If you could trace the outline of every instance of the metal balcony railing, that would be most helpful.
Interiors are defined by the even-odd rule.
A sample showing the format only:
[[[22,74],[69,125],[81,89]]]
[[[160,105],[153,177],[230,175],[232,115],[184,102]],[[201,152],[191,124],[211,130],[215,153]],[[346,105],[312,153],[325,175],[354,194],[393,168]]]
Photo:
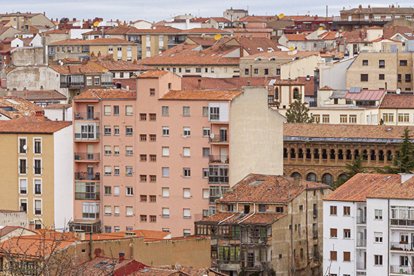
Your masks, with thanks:
[[[229,162],[229,156],[227,155],[209,155],[209,159],[210,163],[217,163],[228,164]]]
[[[98,112],[76,112],[74,115],[74,119],[77,120],[99,120],[100,116],[100,113]]]
[[[97,140],[98,140],[100,135],[99,134],[98,132],[93,132],[87,133],[83,132],[81,133],[75,133],[75,140],[80,141]]]
[[[87,172],[75,172],[74,176],[75,178],[75,180],[100,180],[100,173],[97,173],[91,174]]]
[[[74,154],[74,160],[77,161],[99,161],[100,159],[100,154],[98,153],[82,153],[78,152]]]
[[[390,272],[394,274],[399,274],[403,275],[412,274],[414,273],[414,268],[411,266],[405,266],[395,265],[391,265],[390,268]]]
[[[414,244],[412,243],[391,242],[390,245],[390,250],[397,251],[410,251],[414,253]]]
[[[214,134],[209,138],[210,142],[215,143],[228,143],[228,138],[227,136],[223,136],[216,134]]]
[[[99,192],[93,193],[80,192],[76,192],[75,195],[75,199],[78,200],[100,200],[100,194]]]
[[[414,220],[408,219],[391,219],[391,226],[395,226],[410,227],[414,227]]]

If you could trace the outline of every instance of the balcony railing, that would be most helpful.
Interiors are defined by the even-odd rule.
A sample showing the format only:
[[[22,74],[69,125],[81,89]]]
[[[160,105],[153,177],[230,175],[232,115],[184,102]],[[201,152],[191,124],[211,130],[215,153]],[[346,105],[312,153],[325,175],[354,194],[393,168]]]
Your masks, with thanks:
[[[209,184],[228,184],[229,182],[229,177],[227,176],[209,176]]]
[[[74,119],[77,120],[99,120],[100,116],[100,113],[98,112],[78,112],[74,114]]]
[[[229,156],[227,155],[209,155],[209,159],[210,163],[217,163],[228,164],[229,162]]]
[[[357,247],[366,247],[366,239],[358,239],[357,242]]]
[[[60,82],[60,88],[81,88],[85,86],[85,82],[81,81],[82,82]]]
[[[99,192],[93,193],[76,192],[75,195],[75,199],[78,200],[100,200],[100,194]]]
[[[414,268],[411,266],[405,266],[395,265],[391,265],[390,268],[390,272],[394,274],[402,274],[400,275],[414,274]]]
[[[410,252],[414,253],[414,244],[410,243],[403,243],[397,242],[393,242],[391,243],[390,244],[390,250],[397,251],[412,251]]]
[[[83,141],[98,140],[100,135],[98,134],[100,133],[89,132],[91,133],[86,133],[82,132],[84,133],[75,133],[75,140],[79,141]]]
[[[404,219],[391,219],[391,226],[395,226],[410,227],[414,227],[414,220]]]
[[[91,174],[87,172],[75,172],[75,180],[100,180],[100,173],[97,173]]]
[[[366,224],[366,216],[357,216],[357,224]]]
[[[222,136],[217,134],[213,134],[209,139],[211,143],[228,143],[228,137],[226,136]]]
[[[74,160],[77,161],[100,161],[100,154],[98,153],[79,153],[79,152],[74,154]]]

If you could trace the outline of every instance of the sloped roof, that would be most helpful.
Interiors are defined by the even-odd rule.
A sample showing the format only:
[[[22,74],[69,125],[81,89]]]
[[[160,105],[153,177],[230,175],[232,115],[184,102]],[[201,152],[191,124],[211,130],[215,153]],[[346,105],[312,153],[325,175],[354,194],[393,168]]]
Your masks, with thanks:
[[[132,100],[136,99],[136,93],[124,90],[116,89],[89,89],[74,97],[75,102],[76,101],[83,100],[123,100],[127,99],[128,100]]]
[[[84,64],[80,64],[58,65],[49,65],[50,68],[63,75],[82,74],[104,73],[109,71],[107,68],[98,63],[93,61],[90,61]]]
[[[203,78],[197,77],[184,77],[181,79],[182,89],[185,90],[198,90],[202,89],[217,90],[223,89],[224,90],[234,90],[239,89],[244,86],[266,86],[266,82],[267,78],[263,77],[224,78],[209,78],[201,77]]]
[[[221,90],[186,90],[188,91],[181,90],[177,91],[171,90],[164,95],[160,100],[203,100],[210,101],[208,100],[217,101],[231,101],[242,93],[239,91],[231,90],[227,91]]]
[[[380,109],[413,109],[414,107],[414,95],[410,94],[386,94],[383,99],[380,105]]]
[[[347,99],[353,100],[372,101],[378,101],[382,99],[386,93],[386,91],[384,90],[362,90],[358,93],[354,93],[348,92],[345,97]]]
[[[122,39],[114,38],[99,38],[95,39],[88,40],[78,39],[70,39],[59,41],[54,42],[49,45],[54,46],[61,46],[72,45],[76,46],[81,45],[90,45],[88,46],[95,45],[136,45],[132,42],[130,42]]]
[[[0,121],[0,133],[32,133],[47,134],[51,134],[58,131],[71,125],[71,122],[65,121],[52,121],[42,116],[28,116],[26,117],[22,117],[17,119],[4,121]]]

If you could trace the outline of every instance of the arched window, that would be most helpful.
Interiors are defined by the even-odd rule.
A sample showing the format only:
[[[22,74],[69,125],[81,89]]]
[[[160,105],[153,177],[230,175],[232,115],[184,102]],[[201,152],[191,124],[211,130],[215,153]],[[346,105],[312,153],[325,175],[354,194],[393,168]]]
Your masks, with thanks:
[[[344,155],[343,157],[343,151],[344,150],[340,149],[338,151],[338,158],[339,160],[343,160]]]
[[[324,175],[323,173],[322,179],[322,183],[329,185],[332,185],[333,183],[333,176],[331,174],[327,173],[325,173]]]
[[[314,159],[319,159],[319,149],[314,149]]]
[[[311,149],[306,149],[306,159],[311,159]]]
[[[298,151],[298,158],[303,158],[303,149],[300,148]]]
[[[322,149],[322,159],[325,160],[327,159],[327,150],[326,149]]]
[[[387,161],[392,161],[393,157],[392,152],[391,150],[388,150],[386,154],[387,156]]]
[[[301,99],[300,98],[300,96],[299,89],[295,87],[293,90],[293,98],[297,100]]]
[[[295,159],[296,157],[295,149],[293,148],[291,148],[290,151],[290,157],[291,159]]]
[[[306,177],[306,180],[309,181],[315,182],[317,181],[317,177],[315,173],[308,173]]]
[[[300,173],[296,172],[295,172],[291,174],[291,177],[295,179],[301,179],[302,177]]]
[[[343,181],[347,180],[348,177],[346,173],[343,173],[338,176],[338,180]]]
[[[378,155],[379,161],[384,161],[384,156],[385,158],[384,154],[384,151],[383,150],[379,150]]]
[[[372,161],[376,161],[376,154],[375,150],[371,150],[370,159]]]
[[[347,160],[351,160],[352,159],[352,155],[351,150],[347,150],[346,153],[346,158]]]
[[[368,154],[367,150],[363,150],[362,156],[363,160],[368,160]]]
[[[355,159],[359,158],[359,150],[354,150],[354,157]]]
[[[287,148],[284,148],[283,151],[283,157],[286,158],[288,157],[288,152]]]

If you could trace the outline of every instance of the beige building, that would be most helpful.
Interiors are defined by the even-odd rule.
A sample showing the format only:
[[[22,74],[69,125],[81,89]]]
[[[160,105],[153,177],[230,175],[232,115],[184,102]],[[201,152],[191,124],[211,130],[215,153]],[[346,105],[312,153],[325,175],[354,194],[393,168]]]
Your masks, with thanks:
[[[394,91],[398,89],[401,91],[413,91],[413,58],[413,54],[409,52],[387,53],[379,52],[381,53],[360,53],[358,57],[353,62],[348,69],[346,75],[346,88],[356,87],[373,90],[390,90]]]
[[[54,23],[42,13],[34,13],[28,12],[26,13],[16,12],[14,13],[10,13],[0,14],[0,21],[6,22],[5,26],[7,27],[9,26],[21,31],[28,31],[30,27],[34,27],[51,28],[55,27]]]
[[[73,217],[73,194],[72,190],[73,168],[73,162],[72,127],[70,122],[49,121],[41,115],[36,116],[27,117],[6,121],[0,121],[0,144],[2,155],[0,170],[1,177],[0,184],[2,191],[0,195],[0,209],[9,209],[17,211],[25,211],[30,224],[37,229],[45,227],[53,227],[64,230],[67,222]]]
[[[329,186],[323,184],[298,180],[282,176],[254,174],[249,174],[237,184],[217,202],[217,214],[196,222],[196,234],[211,236],[211,249],[212,267],[228,275],[292,275],[321,275],[322,255],[322,197],[330,192]]]
[[[110,56],[115,60],[133,61],[137,59],[137,47],[135,43],[117,38],[100,38],[91,40],[71,39],[52,42],[48,47],[48,53],[51,60],[55,61],[67,58],[82,59],[89,59],[92,55],[97,56]]]

